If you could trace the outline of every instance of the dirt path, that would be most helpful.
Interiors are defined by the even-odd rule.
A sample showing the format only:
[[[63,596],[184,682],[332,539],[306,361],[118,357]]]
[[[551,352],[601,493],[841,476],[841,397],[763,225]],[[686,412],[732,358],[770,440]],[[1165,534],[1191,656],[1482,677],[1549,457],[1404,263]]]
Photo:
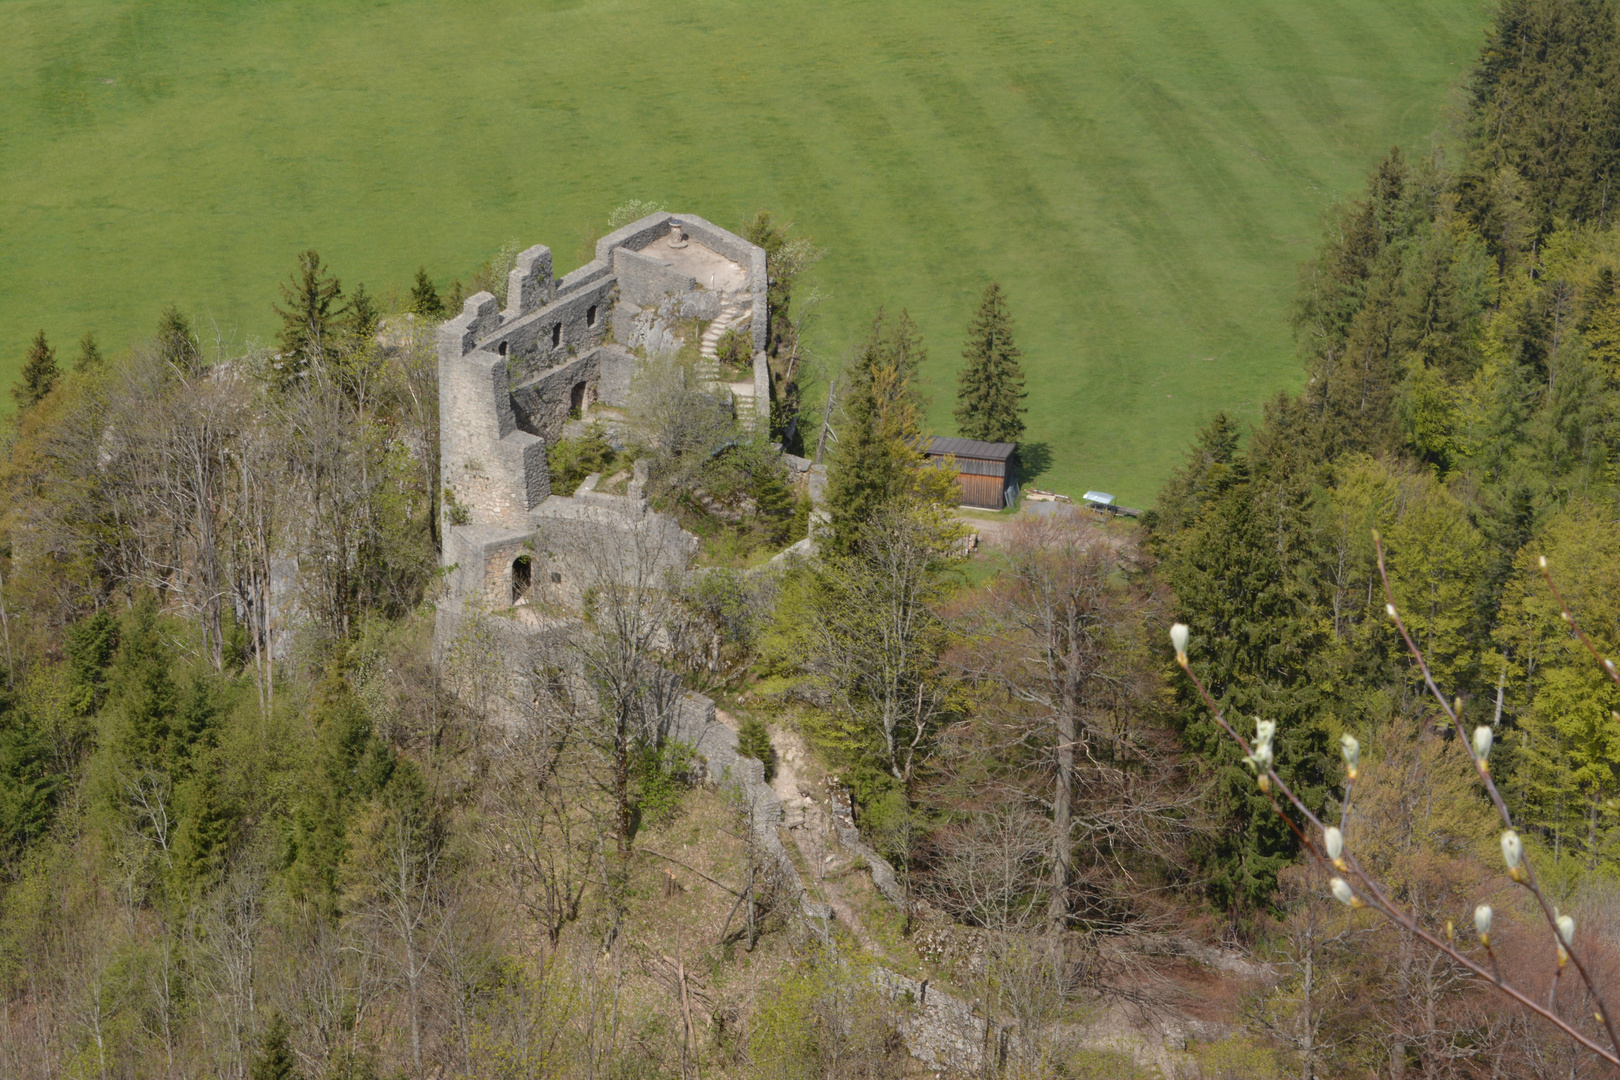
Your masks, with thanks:
[[[777,769],[770,783],[784,809],[783,826],[809,869],[811,879],[805,884],[832,909],[838,922],[847,928],[864,951],[879,956],[884,954],[862,924],[853,906],[830,874],[847,869],[850,858],[838,843],[825,806],[826,793],[814,790],[818,785],[807,775],[801,776],[810,759],[809,747],[797,731],[770,725],[768,729],[777,755]],[[739,723],[734,716],[717,708],[716,719],[736,731]]]

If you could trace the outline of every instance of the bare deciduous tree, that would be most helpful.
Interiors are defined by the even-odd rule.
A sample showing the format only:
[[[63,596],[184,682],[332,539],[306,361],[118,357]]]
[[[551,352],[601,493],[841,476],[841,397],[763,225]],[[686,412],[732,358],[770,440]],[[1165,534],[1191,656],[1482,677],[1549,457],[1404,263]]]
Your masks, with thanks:
[[[1153,601],[1121,583],[1138,556],[1122,541],[1075,515],[1020,522],[1009,532],[1006,569],[989,587],[983,603],[966,614],[964,642],[951,656],[963,677],[975,685],[975,730],[959,734],[956,776],[978,791],[969,804],[1036,809],[1050,823],[1047,847],[1047,919],[1055,928],[1066,925],[1079,900],[1088,919],[1117,922],[1144,899],[1143,856],[1168,863],[1179,852],[1178,840],[1196,825],[1198,799],[1167,733],[1151,719],[1151,699],[1158,683],[1141,635]]]

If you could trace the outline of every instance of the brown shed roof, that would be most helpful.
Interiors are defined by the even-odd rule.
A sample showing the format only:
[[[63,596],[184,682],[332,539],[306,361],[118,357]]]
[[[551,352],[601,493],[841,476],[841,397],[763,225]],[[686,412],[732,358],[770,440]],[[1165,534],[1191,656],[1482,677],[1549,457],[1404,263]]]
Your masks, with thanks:
[[[971,458],[1004,462],[1010,459],[1016,451],[1017,444],[989,442],[959,438],[933,437],[925,453],[930,456],[954,455],[959,458]]]

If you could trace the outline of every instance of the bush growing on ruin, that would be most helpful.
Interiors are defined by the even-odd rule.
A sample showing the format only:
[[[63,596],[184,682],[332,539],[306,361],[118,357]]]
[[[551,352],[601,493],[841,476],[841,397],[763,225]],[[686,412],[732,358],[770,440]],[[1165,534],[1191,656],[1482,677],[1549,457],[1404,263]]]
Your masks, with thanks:
[[[777,758],[766,724],[759,717],[749,716],[739,723],[737,749],[740,754],[760,761],[764,767],[765,778],[768,782],[774,778],[777,766]]]
[[[733,327],[722,334],[717,343],[717,358],[721,364],[735,368],[748,369],[752,362],[752,334]]]
[[[691,489],[715,454],[737,438],[737,427],[728,405],[710,391],[690,361],[677,355],[651,358],[637,371],[631,387],[630,411],[649,450],[649,493],[655,500],[677,490]]]
[[[608,219],[609,230],[613,231],[647,216],[663,211],[662,203],[636,199],[629,199],[617,205],[610,213]]]
[[[470,279],[468,287],[469,294],[485,291],[490,292],[503,307],[506,303],[509,274],[515,267],[518,254],[523,250],[521,241],[511,238],[496,253],[479,266]]]
[[[588,474],[605,472],[615,459],[615,452],[601,424],[592,424],[578,437],[560,439],[547,448],[547,461],[552,492],[562,495],[572,494]]]

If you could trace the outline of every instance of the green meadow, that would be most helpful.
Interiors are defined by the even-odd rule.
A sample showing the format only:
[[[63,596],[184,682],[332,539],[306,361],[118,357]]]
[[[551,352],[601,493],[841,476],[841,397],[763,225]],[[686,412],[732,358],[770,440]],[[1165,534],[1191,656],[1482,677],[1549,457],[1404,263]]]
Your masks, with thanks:
[[[796,223],[828,252],[815,274],[824,293],[812,340],[830,370],[878,305],[909,308],[927,337],[933,423],[947,434],[963,329],[986,282],[999,279],[1012,297],[1030,382],[1028,427],[1042,486],[1075,492],[1096,486],[1143,506],[1199,426],[1219,407],[1256,419],[1265,398],[1300,381],[1286,316],[1297,266],[1318,243],[1325,211],[1354,192],[1392,142],[1420,152],[1429,146],[1482,38],[1490,7],[1481,0],[1074,0],[1062,3],[869,0],[484,2],[0,0],[0,383],[10,385],[28,339],[42,327],[67,358],[86,329],[114,350],[149,332],[169,301],[237,345],[269,336],[276,288],[302,249],[316,246],[343,279],[381,293],[425,264],[442,285],[467,274],[508,239],[550,244],[560,272],[578,264],[615,204],[636,197],[695,212],[731,228],[762,206]]]

